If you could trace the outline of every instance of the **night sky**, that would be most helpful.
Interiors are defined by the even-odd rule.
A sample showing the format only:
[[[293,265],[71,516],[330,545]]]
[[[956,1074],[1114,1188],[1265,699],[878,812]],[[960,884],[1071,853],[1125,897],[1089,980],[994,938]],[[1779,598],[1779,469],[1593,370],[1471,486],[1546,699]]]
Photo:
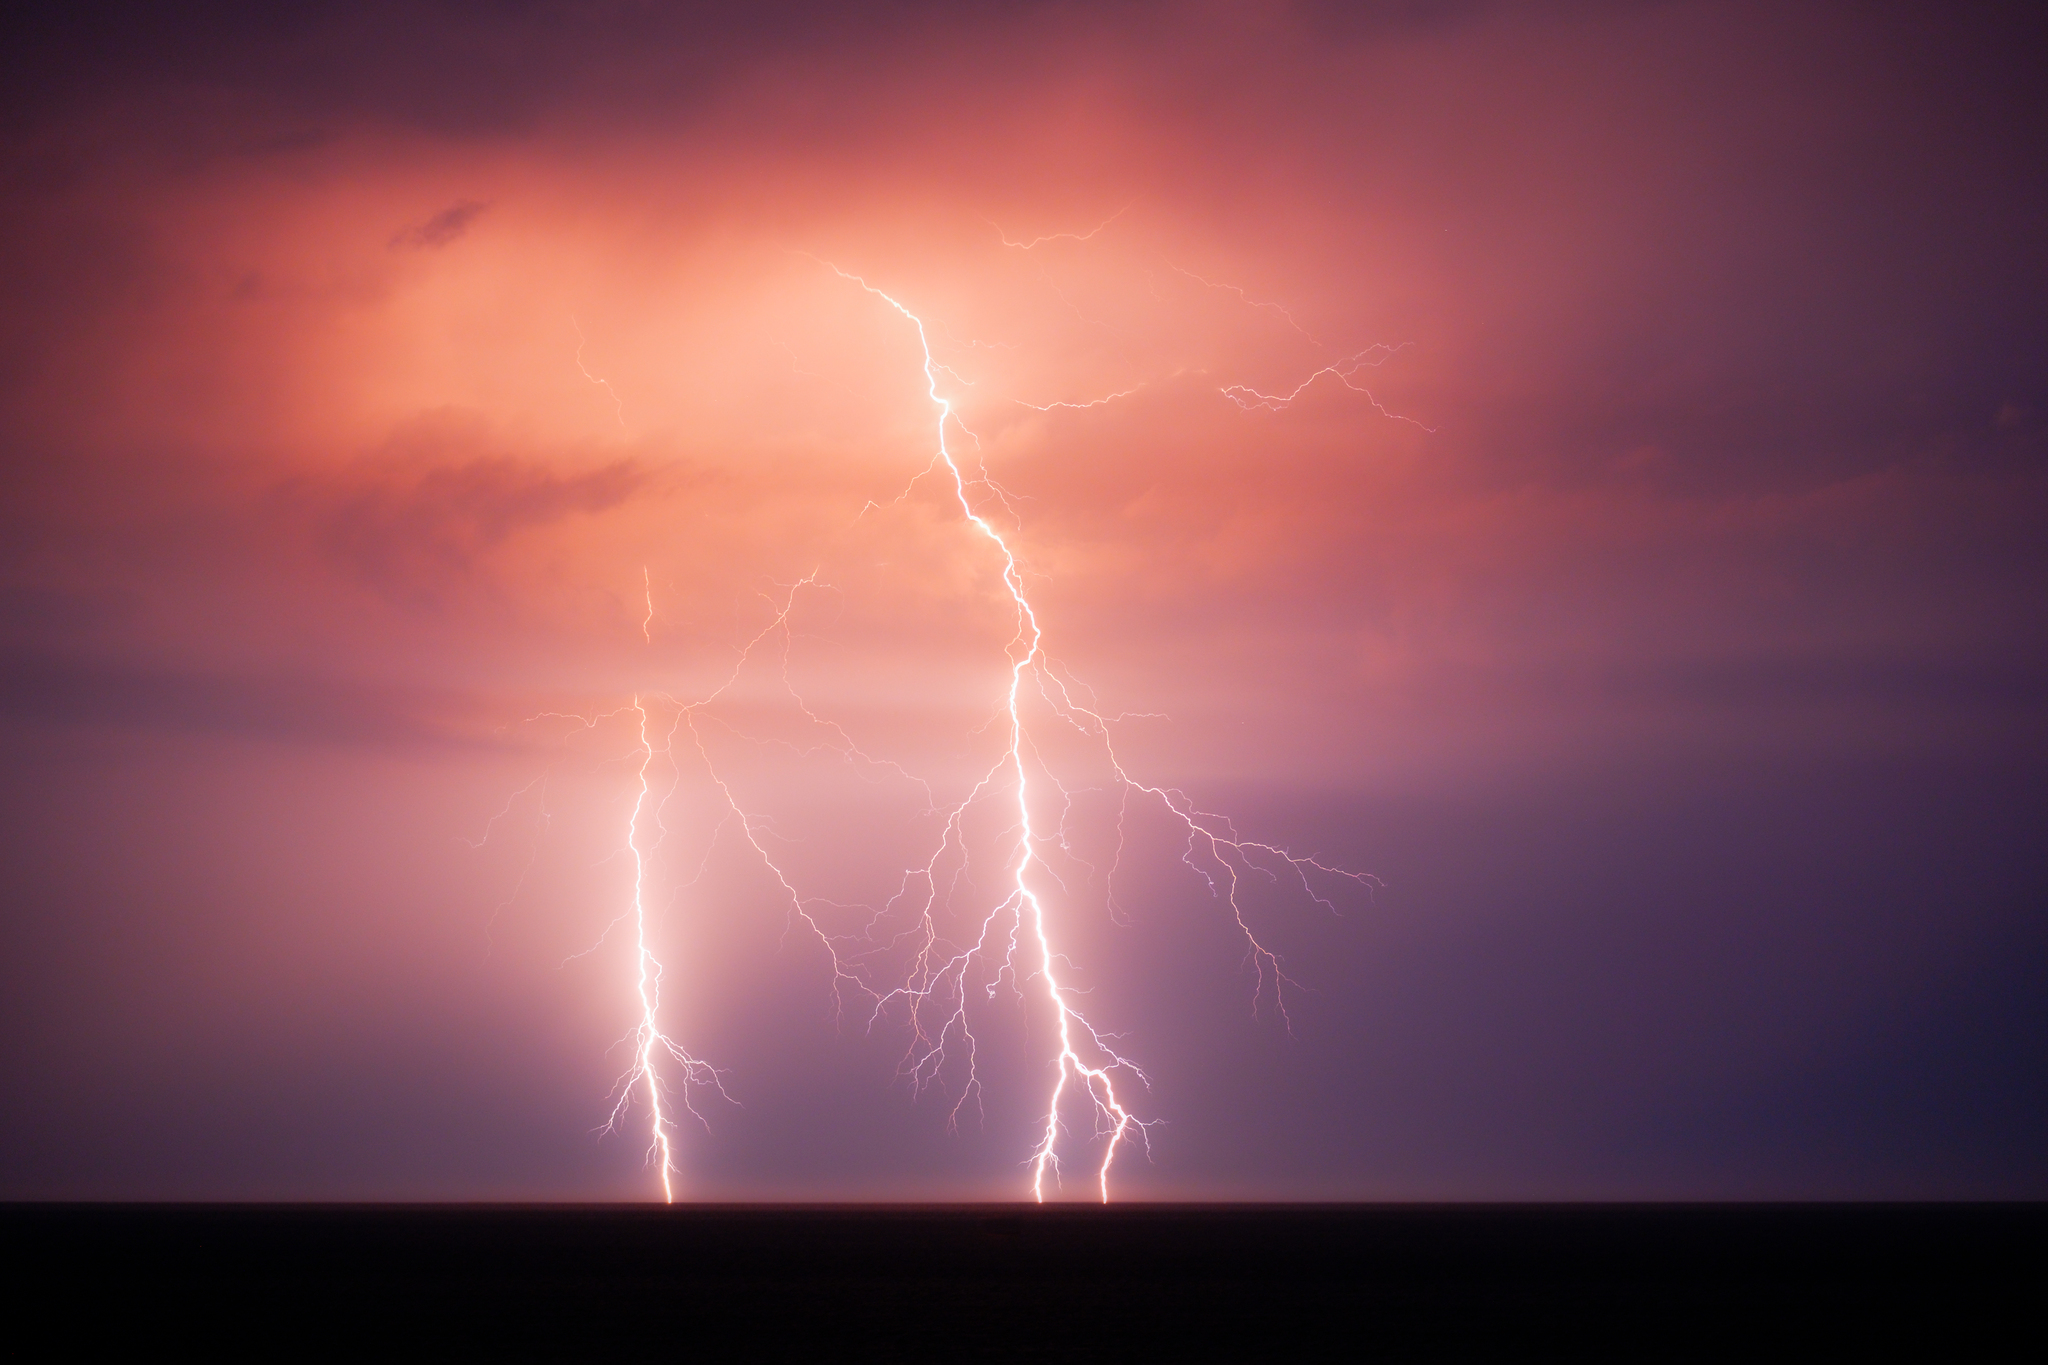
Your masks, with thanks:
[[[972,993],[978,1086],[954,1055],[918,1089],[905,1017],[865,999],[906,969],[890,896],[1002,751],[1012,612],[991,547],[948,501],[916,328],[849,272],[922,317],[977,504],[1015,549],[1054,678],[1107,717],[1124,768],[1269,843],[1378,880],[1246,876],[1243,919],[1295,982],[1281,998],[1158,800],[1120,794],[1098,745],[1029,697],[1042,897],[1078,1007],[1150,1081],[1118,1081],[1150,1140],[1117,1156],[1111,1193],[1129,1199],[2048,1197],[2048,24],[2016,5],[1416,4],[691,7],[591,4],[108,7],[8,21],[0,130],[0,1197],[638,1199],[660,1196],[642,1103],[604,1135],[636,1023],[628,830],[645,761],[661,819],[640,827],[665,1029],[725,1077],[676,1127],[680,1198],[1027,1198],[1054,1043],[1030,961]],[[943,889],[950,942],[1005,891],[1001,799],[966,817],[975,855]],[[649,761],[631,699],[699,699],[737,679]],[[1061,1197],[1091,1198],[1102,1145],[1070,1106]],[[854,965],[845,983],[762,853]]]

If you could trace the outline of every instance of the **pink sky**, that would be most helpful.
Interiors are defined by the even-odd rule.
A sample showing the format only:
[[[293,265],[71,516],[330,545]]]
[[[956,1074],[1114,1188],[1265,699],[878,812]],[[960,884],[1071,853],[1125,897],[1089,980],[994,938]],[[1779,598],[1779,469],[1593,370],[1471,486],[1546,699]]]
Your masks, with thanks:
[[[17,879],[50,914],[15,927],[43,985],[16,1006],[21,1092],[84,1113],[126,1089],[184,1135],[148,1159],[129,1140],[74,1160],[20,1136],[22,1191],[644,1194],[634,1140],[591,1146],[626,1016],[619,940],[574,961],[618,911],[632,737],[616,720],[584,735],[526,717],[709,691],[797,580],[787,678],[860,742],[959,794],[990,761],[1009,625],[995,563],[927,469],[933,428],[915,329],[838,270],[888,291],[927,322],[963,458],[1008,493],[984,504],[1018,549],[1054,660],[1093,688],[1135,773],[1244,810],[1256,835],[1350,862],[1428,888],[1467,856],[1413,813],[1517,802],[1489,838],[1542,828],[1548,788],[1628,811],[1638,784],[1682,806],[1735,770],[1722,812],[1775,789],[1842,859],[1869,830],[1827,823],[1868,767],[2039,765],[2042,658],[2042,150],[1999,103],[2018,79],[1993,28],[1833,9],[1684,5],[1433,9],[1355,23],[1317,6],[1027,10],[987,21],[921,14],[700,33],[621,9],[485,20],[451,9],[393,42],[396,10],[108,44],[75,43],[6,132],[4,615]],[[1733,1176],[1679,1157],[1611,1181],[1581,1148],[1455,1162],[1418,1137],[1367,1160],[1329,1135],[1406,1099],[1331,1005],[1308,1008],[1306,1052],[1287,1053],[1163,826],[1132,857],[1135,929],[1120,939],[1092,882],[1063,909],[1104,1013],[1156,1071],[1164,1150],[1131,1179],[1156,1194],[1800,1190],[1803,1167]],[[887,1076],[895,1045],[832,1033],[828,980],[687,780],[660,868],[677,1012],[783,1137],[691,1135],[709,1189],[730,1193],[1009,1192],[1041,1065],[1027,1016],[990,1053],[1005,1090],[976,1137],[951,1138]],[[812,743],[777,681],[780,656],[742,673],[711,742],[818,896],[868,905],[921,836],[902,790]],[[416,1045],[436,1056],[360,1139],[394,1154],[436,1067],[475,1078],[459,1124],[516,1114],[490,1161],[278,1157],[244,1183],[187,1154],[237,1127],[235,1095],[339,1084]],[[1925,910],[1900,909],[1838,992],[1835,911],[1810,910],[1765,994],[1835,1001],[1789,1029],[1835,1066],[1942,937]],[[1325,998],[1349,1001],[1431,909],[1396,884],[1334,926],[1309,904],[1260,906]],[[1214,1060],[1141,1003],[1170,988],[1173,961],[1225,1050],[1286,1057],[1287,1095],[1233,1118]],[[1706,1005],[1654,1035],[1699,1075],[1766,1073],[1783,1037],[1695,1049]],[[900,1146],[836,1167],[794,1136],[880,1122]],[[1515,921],[1534,872],[1506,865],[1471,904],[1475,924]],[[1607,895],[1689,924],[1669,868]],[[2009,929],[1976,903],[1949,916],[1968,962]],[[1243,1158],[1173,1145],[1198,1124],[1243,1133]],[[1318,1113],[1324,1147],[1288,1147],[1289,1106]],[[2038,863],[1992,875],[1998,886],[2040,887]],[[1575,877],[1612,862],[1590,832]]]

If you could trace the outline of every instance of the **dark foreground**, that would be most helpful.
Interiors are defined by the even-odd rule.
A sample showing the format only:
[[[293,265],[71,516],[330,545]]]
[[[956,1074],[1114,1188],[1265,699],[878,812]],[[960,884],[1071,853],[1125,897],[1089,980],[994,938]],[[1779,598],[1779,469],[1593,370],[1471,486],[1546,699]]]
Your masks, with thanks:
[[[870,1207],[504,1207],[19,1205],[0,1209],[16,1332],[43,1323],[82,1356],[97,1340],[239,1353],[497,1356],[516,1358],[1039,1360],[1825,1359],[1905,1351],[1951,1358],[2044,1359],[2042,1273],[2048,1269],[2048,1206],[2034,1205]]]

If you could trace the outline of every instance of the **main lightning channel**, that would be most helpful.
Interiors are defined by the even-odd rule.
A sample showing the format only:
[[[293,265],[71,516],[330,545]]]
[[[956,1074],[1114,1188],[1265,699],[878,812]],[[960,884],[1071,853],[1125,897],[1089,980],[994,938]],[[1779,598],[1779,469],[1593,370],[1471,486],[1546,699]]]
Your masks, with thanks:
[[[966,520],[991,542],[1003,559],[1003,580],[1017,615],[1017,631],[1007,648],[1012,662],[1006,700],[1009,743],[1002,765],[1015,774],[1017,832],[1011,898],[1004,903],[1026,911],[1038,951],[1038,975],[1057,1020],[1059,1044],[1056,1075],[1041,1139],[1031,1159],[1034,1200],[1044,1202],[1046,1174],[1056,1172],[1060,1106],[1069,1082],[1080,1084],[1109,1123],[1108,1143],[1096,1181],[1102,1202],[1108,1202],[1108,1175],[1119,1145],[1141,1124],[1119,1098],[1109,1066],[1130,1065],[1111,1052],[1108,1066],[1090,1065],[1074,1045],[1077,1028],[1099,1047],[1102,1038],[1073,1008],[1059,980],[1045,906],[1030,881],[1036,835],[1031,818],[1029,781],[1020,700],[1026,674],[1040,662],[1043,633],[1026,592],[1015,552],[997,529],[972,506],[966,478],[947,444],[946,428],[953,419],[952,403],[939,392],[938,370],[923,320],[895,297],[833,264],[833,271],[884,301],[915,326],[923,354],[928,396],[938,411],[938,456],[952,477],[954,493]]]
[[[658,1154],[660,1175],[665,1202],[674,1203],[675,1164],[672,1125],[666,1109],[657,1060],[664,1051],[685,1067],[685,1087],[697,1068],[709,1068],[688,1054],[662,1031],[659,1021],[659,999],[662,968],[649,943],[646,907],[646,853],[640,839],[642,819],[651,789],[648,774],[654,755],[647,710],[637,694],[631,706],[638,718],[639,744],[638,787],[629,823],[627,843],[633,859],[634,875],[632,910],[635,933],[636,988],[641,1014],[635,1038],[635,1063],[624,1084],[611,1121],[615,1126],[629,1102],[636,1084],[643,1086],[652,1117],[650,1158]]]

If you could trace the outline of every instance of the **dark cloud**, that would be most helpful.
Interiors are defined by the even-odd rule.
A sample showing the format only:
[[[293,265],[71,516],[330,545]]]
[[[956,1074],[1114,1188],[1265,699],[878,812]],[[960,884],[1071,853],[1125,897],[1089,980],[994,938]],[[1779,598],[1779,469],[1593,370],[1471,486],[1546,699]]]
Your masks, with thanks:
[[[481,202],[464,199],[457,202],[420,224],[403,230],[392,239],[392,247],[435,248],[445,246],[463,235],[488,206]]]
[[[648,472],[625,460],[586,472],[564,473],[505,456],[484,456],[418,471],[388,472],[352,490],[299,479],[281,491],[281,497],[310,511],[321,545],[331,557],[378,590],[404,598],[431,599],[450,583],[472,572],[481,556],[516,533],[618,506],[646,484]]]
[[[0,585],[0,642],[28,645],[75,640],[88,637],[107,624],[133,615],[135,605],[131,599],[106,597],[72,589],[30,584]]]
[[[158,670],[117,663],[72,659],[17,650],[0,650],[0,713],[16,724],[40,728],[54,723],[120,730],[156,730],[233,735],[346,745],[412,745],[449,742],[451,732],[433,717],[458,715],[470,709],[463,700],[444,694],[350,685],[326,676],[257,678]]]
[[[988,22],[1021,27],[1057,5],[1025,5],[970,15],[928,0],[854,6],[837,3],[656,5],[627,0],[559,0],[555,2],[317,3],[285,9],[230,0],[169,6],[118,3],[82,15],[53,10],[16,13],[6,31],[9,112],[19,121],[97,104],[113,89],[129,97],[230,96],[317,118],[371,119],[468,134],[530,129],[539,118],[580,106],[671,111],[692,106],[767,61],[812,53],[927,45],[934,31]]]

